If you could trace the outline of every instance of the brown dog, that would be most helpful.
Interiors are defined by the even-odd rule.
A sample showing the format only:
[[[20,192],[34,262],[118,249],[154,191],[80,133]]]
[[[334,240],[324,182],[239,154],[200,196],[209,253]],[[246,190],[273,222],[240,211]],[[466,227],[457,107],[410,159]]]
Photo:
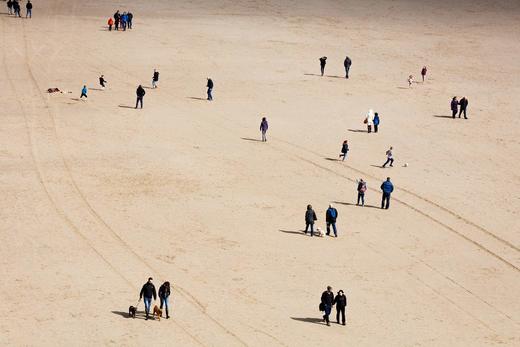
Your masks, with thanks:
[[[153,314],[154,320],[156,315],[157,315],[157,319],[160,321],[161,316],[162,318],[162,311],[156,304],[153,309]]]

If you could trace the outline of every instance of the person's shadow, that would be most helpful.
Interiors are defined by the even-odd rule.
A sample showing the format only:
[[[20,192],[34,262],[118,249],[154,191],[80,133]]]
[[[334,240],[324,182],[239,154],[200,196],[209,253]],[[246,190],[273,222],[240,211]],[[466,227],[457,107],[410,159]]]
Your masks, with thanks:
[[[318,324],[322,325],[323,323],[323,319],[317,318],[305,317],[307,318],[301,317],[290,317],[291,319],[302,322]]]
[[[129,319],[133,319],[133,317],[130,317],[128,312],[118,311],[111,311],[113,314],[121,316],[121,317]],[[137,312],[136,315],[135,319],[139,319],[144,320],[145,318],[144,314],[142,313]]]
[[[303,232],[305,231],[301,231],[285,230],[279,229],[279,232],[281,232],[289,234],[295,234],[303,236],[305,236],[307,235]]]
[[[243,140],[254,142],[264,142],[258,139],[250,138],[249,138],[241,137],[242,141]]]
[[[187,99],[198,100],[204,101],[208,100],[206,98],[196,97],[187,97]]]

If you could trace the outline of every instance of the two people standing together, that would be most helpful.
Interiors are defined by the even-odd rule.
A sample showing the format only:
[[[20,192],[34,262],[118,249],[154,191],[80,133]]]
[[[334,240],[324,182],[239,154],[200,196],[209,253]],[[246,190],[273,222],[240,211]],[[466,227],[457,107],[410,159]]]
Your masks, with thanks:
[[[146,283],[142,287],[139,300],[143,299],[145,307],[146,320],[148,320],[151,307],[152,303],[152,299],[155,300],[157,299],[157,293],[155,287],[153,283],[153,279],[151,276]],[[160,286],[159,290],[160,308],[165,307],[166,319],[169,319],[169,297],[171,293],[170,288],[170,283],[167,281]]]

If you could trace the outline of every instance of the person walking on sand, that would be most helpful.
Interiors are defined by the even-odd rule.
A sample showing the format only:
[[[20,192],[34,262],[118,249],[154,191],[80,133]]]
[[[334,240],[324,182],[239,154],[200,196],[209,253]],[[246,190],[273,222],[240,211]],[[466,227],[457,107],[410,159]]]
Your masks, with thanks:
[[[413,83],[414,83],[414,79],[413,75],[409,75],[408,80],[407,78],[408,85],[409,83],[409,88],[411,88]]]
[[[155,68],[154,71],[152,81],[152,88],[157,88],[157,86],[159,79],[159,73]]]
[[[131,12],[127,12],[127,23],[128,29],[132,29],[133,18],[133,14]]]
[[[373,121],[374,127],[374,132],[377,133],[378,131],[378,127],[380,123],[380,119],[378,114],[376,111],[374,117]]]
[[[127,21],[127,16],[126,12],[123,12],[123,13],[120,18],[120,23],[123,30],[124,31],[126,31]]]
[[[137,98],[136,103],[135,109],[139,108],[138,107],[139,102],[141,106],[141,110],[143,107],[143,99],[146,93],[144,89],[141,85],[139,85],[136,91]]]
[[[324,74],[325,68],[327,58],[328,57],[324,56],[320,58],[319,57],[321,72],[321,76],[325,75]]]
[[[469,103],[467,98],[465,97],[463,97],[459,102],[460,108],[459,115],[458,113],[458,118],[461,118],[461,114],[464,113],[464,119],[468,119],[466,114],[466,110]]]
[[[337,237],[337,233],[336,222],[338,216],[338,212],[336,208],[335,209],[331,203],[329,207],[326,212],[326,226],[327,230],[326,235],[330,235],[330,227],[331,225],[335,236],[336,237]]]
[[[334,299],[333,303],[336,307],[336,318],[337,324],[340,324],[340,313],[341,315],[342,321],[342,325],[346,325],[346,317],[345,312],[347,304],[347,298],[344,294],[343,290],[339,290],[335,298]]]
[[[366,182],[362,179],[360,179],[358,183],[357,190],[358,194],[357,199],[357,205],[359,206],[361,200],[361,206],[364,206],[365,201],[364,199],[367,188]]]
[[[385,168],[387,164],[391,164],[388,166],[393,167],[393,161],[394,163],[393,154],[393,147],[390,147],[389,150],[386,151],[387,160],[386,161],[382,166],[384,168]]]
[[[425,82],[425,78],[427,73],[427,67],[425,66],[424,65],[421,71],[422,80],[423,84]]]
[[[343,162],[346,158],[349,150],[348,140],[344,140],[343,145],[342,143],[341,153],[339,155],[340,159],[341,157],[343,158],[342,160]]]
[[[372,109],[369,109],[368,113],[367,114],[364,122],[367,126],[367,130],[369,134],[370,133],[372,132],[372,128],[374,117],[374,113]]]
[[[452,117],[454,120],[456,116],[458,111],[458,107],[459,103],[456,96],[455,95],[452,99],[451,104]]]
[[[13,1],[13,6],[15,18],[16,17],[22,18],[21,17],[20,11],[21,11],[19,2],[16,0]]]
[[[310,226],[310,236],[313,236],[314,230],[314,223],[317,219],[315,211],[313,210],[311,205],[308,205],[307,208],[305,215],[306,228],[305,229],[305,233],[306,235],[309,228]]]
[[[212,94],[212,90],[214,86],[214,84],[211,78],[207,78],[207,99],[208,101],[212,101],[213,99]]]
[[[154,301],[155,300],[157,299],[157,295],[155,287],[153,283],[152,282],[152,277],[149,277],[148,280],[143,286],[140,292],[140,300],[144,298],[145,311],[146,315],[146,320],[148,320],[151,306],[152,302],[152,297]]]
[[[27,4],[26,5],[26,18],[32,18],[32,13],[33,5],[30,0],[28,0]]]
[[[87,92],[88,94],[88,90],[86,86],[87,85],[84,85],[81,91],[81,94],[80,99],[82,99],[84,97],[88,99]]]
[[[120,16],[119,10],[117,10],[113,17],[114,17],[114,23],[116,32],[117,31],[119,30],[119,26],[120,20],[121,14]]]
[[[352,64],[352,62],[351,60],[347,55],[344,61],[344,66],[346,75],[345,78],[348,79],[349,77],[349,71]]]
[[[334,295],[332,291],[332,287],[331,286],[327,286],[327,290],[322,293],[321,298],[321,304],[320,306],[322,307],[324,312],[323,319],[326,322],[327,326],[330,326],[330,321],[329,317],[334,303]]]
[[[112,27],[114,24],[114,19],[113,21],[112,17],[110,17],[107,23],[109,27],[109,31],[112,31]]]
[[[263,117],[261,121],[260,128],[262,138],[262,142],[267,142],[266,133],[268,129],[268,122],[266,118],[267,117]]]
[[[106,86],[105,84],[108,82],[104,79],[104,75],[101,75],[99,78],[99,82],[102,88],[104,89]]]
[[[8,9],[8,14],[11,15],[13,14],[13,2],[12,0],[8,0],[6,4]]]
[[[388,209],[390,205],[390,201],[391,193],[392,193],[394,189],[393,185],[390,180],[390,177],[387,177],[386,181],[383,182],[381,186],[382,194],[381,209]]]
[[[158,294],[160,301],[160,309],[164,309],[162,308],[165,307],[166,319],[169,319],[169,305],[170,287],[170,283],[167,281],[161,285],[159,289]]]

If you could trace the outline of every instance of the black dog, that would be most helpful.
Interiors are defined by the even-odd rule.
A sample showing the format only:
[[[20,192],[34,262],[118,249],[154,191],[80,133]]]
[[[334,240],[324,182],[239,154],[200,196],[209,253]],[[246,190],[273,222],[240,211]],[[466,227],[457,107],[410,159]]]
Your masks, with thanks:
[[[136,310],[137,308],[133,306],[130,306],[129,309],[129,317],[135,318],[136,316]]]

